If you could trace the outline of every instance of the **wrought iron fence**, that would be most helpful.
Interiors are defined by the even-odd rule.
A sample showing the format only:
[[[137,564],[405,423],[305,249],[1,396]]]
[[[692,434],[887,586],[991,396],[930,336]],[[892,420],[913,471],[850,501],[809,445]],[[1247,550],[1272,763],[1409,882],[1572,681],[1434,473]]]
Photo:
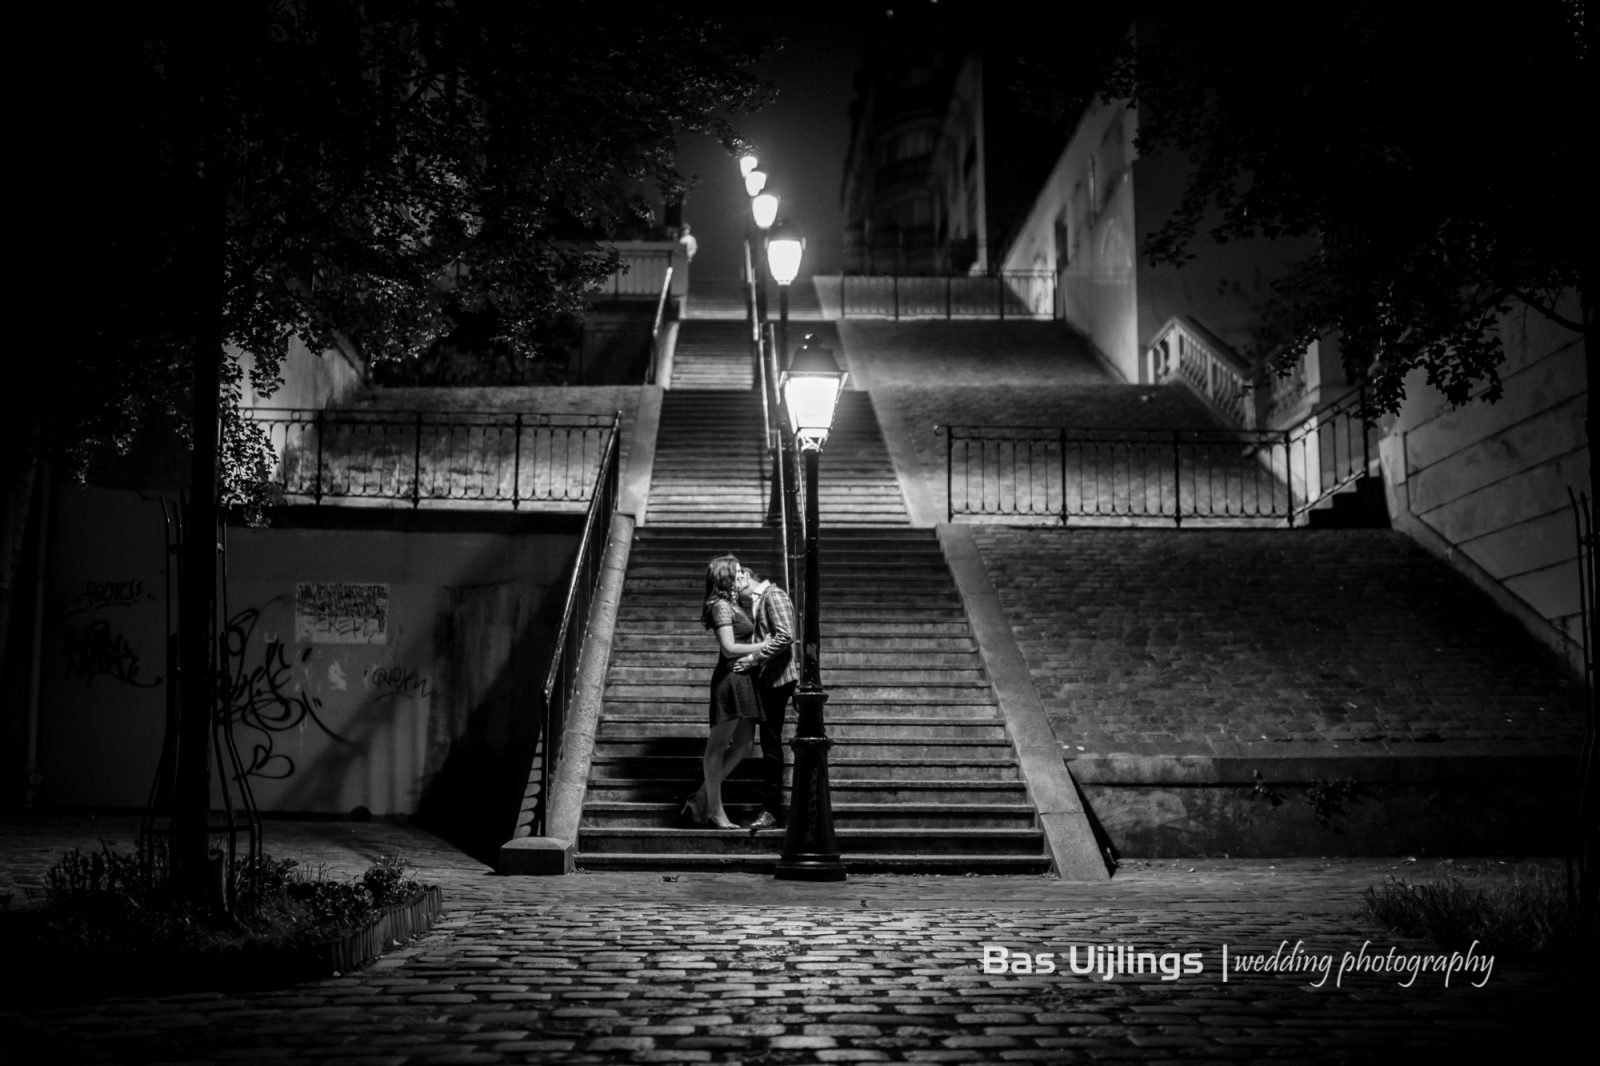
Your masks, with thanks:
[[[562,616],[541,694],[540,729],[537,754],[540,776],[540,791],[534,814],[534,836],[547,836],[549,799],[552,776],[560,758],[566,713],[572,701],[594,595],[599,579],[619,490],[619,435],[615,432],[607,437],[591,487],[584,528],[569,581]]]
[[[427,502],[508,505],[515,510],[526,504],[576,506],[588,503],[602,458],[620,423],[620,415],[338,410],[256,409],[247,414],[268,436],[278,458],[277,481],[287,501],[319,504],[339,500],[403,500],[415,507]]]
[[[904,276],[845,275],[840,278],[839,309],[840,317],[993,318],[1033,319],[1054,317],[1056,278],[1051,272],[1006,272],[989,275]]]
[[[1073,520],[1150,524],[1218,520],[1293,527],[1316,505],[1370,470],[1369,426],[1364,417],[1364,395],[1357,391],[1295,429],[1283,431],[1208,429],[1113,429],[949,426],[945,428],[947,455],[947,519],[1012,518],[1066,524]]]

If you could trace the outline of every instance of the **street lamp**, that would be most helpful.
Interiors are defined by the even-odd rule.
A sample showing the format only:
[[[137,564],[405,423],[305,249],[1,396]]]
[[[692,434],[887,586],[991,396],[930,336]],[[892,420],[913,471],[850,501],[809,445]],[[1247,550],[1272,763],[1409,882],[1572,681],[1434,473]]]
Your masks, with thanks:
[[[802,588],[803,623],[801,675],[795,698],[798,714],[796,735],[790,743],[794,753],[793,787],[783,853],[773,872],[778,880],[841,881],[847,876],[834,839],[827,755],[832,743],[825,734],[823,708],[827,698],[820,679],[820,588],[818,550],[818,458],[830,432],[837,402],[846,377],[835,362],[831,350],[808,335],[793,355],[780,384],[791,427],[805,460],[805,576]]]
[[[755,170],[758,165],[757,157],[752,153],[746,153],[740,157],[739,162],[740,171],[742,177],[748,175],[751,171]]]
[[[788,286],[797,278],[805,241],[789,222],[781,220],[774,223],[768,231],[766,244],[767,258],[770,272],[780,289],[780,325],[778,341],[778,351],[787,351]]]
[[[779,198],[775,193],[763,192],[752,197],[752,210],[753,218],[757,227],[764,231],[770,228],[775,220],[779,203]]]
[[[758,169],[754,169],[743,175],[747,194],[752,197],[762,192],[767,178],[766,173]]]

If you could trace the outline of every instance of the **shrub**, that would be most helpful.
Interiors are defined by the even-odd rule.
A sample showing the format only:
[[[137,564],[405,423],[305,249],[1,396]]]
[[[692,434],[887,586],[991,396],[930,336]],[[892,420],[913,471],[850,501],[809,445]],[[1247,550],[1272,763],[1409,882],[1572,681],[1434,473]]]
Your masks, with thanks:
[[[0,924],[0,948],[8,957],[31,956],[43,966],[60,968],[91,959],[91,968],[148,972],[176,968],[205,954],[253,944],[292,947],[322,942],[373,920],[388,907],[420,899],[426,888],[415,883],[400,855],[387,855],[357,878],[329,878],[321,868],[309,873],[295,860],[264,856],[234,864],[238,894],[231,912],[181,904],[170,891],[165,849],[145,843],[128,855],[105,844],[96,852],[69,851],[47,871],[41,905],[5,913]]]
[[[1595,951],[1600,942],[1594,915],[1585,916],[1570,907],[1565,878],[1554,869],[1526,867],[1501,876],[1470,881],[1452,872],[1436,882],[1415,883],[1392,878],[1383,885],[1370,887],[1363,892],[1363,912],[1369,918],[1407,935],[1429,937],[1448,948],[1462,951],[1476,941],[1482,950],[1507,958],[1567,959]]]

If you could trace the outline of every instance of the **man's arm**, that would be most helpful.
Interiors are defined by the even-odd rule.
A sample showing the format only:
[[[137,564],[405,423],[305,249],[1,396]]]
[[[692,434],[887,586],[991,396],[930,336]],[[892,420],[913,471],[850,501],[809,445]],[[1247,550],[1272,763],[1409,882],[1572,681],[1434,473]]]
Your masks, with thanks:
[[[770,641],[769,647],[763,656],[763,661],[776,655],[791,646],[794,642],[797,624],[793,602],[784,590],[774,587],[769,589],[763,603],[763,609],[767,613],[770,629],[768,636]]]
[[[766,649],[742,657],[733,664],[733,670],[759,672],[761,667],[776,654],[792,645],[797,624],[793,602],[783,590],[773,585],[763,596],[760,613],[765,616],[768,630],[764,638],[769,643]]]

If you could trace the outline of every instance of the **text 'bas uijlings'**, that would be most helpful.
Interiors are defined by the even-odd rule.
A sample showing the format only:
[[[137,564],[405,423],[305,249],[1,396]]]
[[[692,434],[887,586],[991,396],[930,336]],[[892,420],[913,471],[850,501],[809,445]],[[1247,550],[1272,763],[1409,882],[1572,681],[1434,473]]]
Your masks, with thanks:
[[[1123,945],[1109,947],[1101,945],[1072,945],[1063,952],[1039,952],[1013,951],[1001,945],[984,944],[982,965],[984,974],[1050,974],[1059,972],[1082,976],[1095,976],[1106,982],[1120,975],[1156,977],[1163,981],[1175,981],[1181,977],[1200,975],[1204,969],[1201,952],[1188,953],[1143,951]]]

